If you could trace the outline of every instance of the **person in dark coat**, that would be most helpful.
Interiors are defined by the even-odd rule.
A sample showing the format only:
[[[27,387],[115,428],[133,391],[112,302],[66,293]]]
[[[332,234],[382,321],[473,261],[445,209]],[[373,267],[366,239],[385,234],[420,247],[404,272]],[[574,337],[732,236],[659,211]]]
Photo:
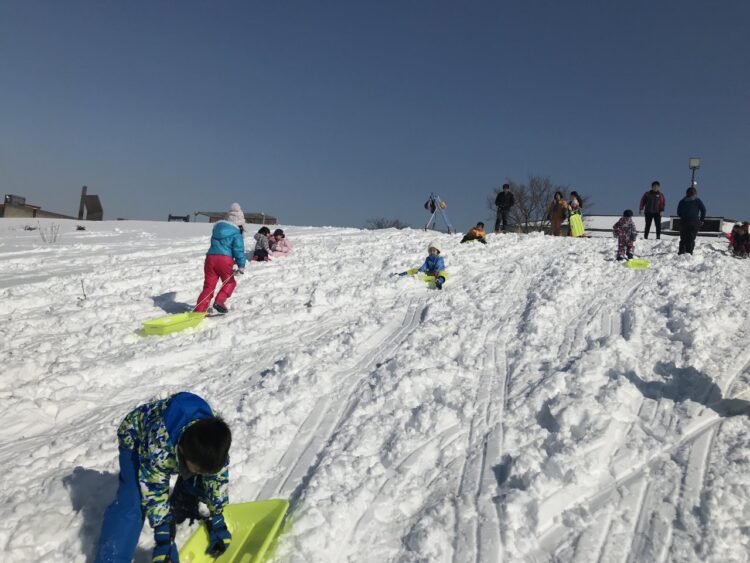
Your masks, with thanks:
[[[686,196],[678,203],[677,213],[680,218],[680,238],[678,255],[686,253],[692,254],[695,246],[695,240],[700,227],[705,219],[706,213],[706,209],[703,203],[697,196],[697,192],[696,188],[691,186],[686,192]]]
[[[644,232],[644,239],[648,238],[652,222],[655,222],[656,239],[660,239],[661,229],[661,215],[665,208],[665,197],[660,191],[660,184],[658,180],[651,183],[651,189],[644,193],[640,201],[639,212],[645,215],[646,224]]]
[[[501,232],[506,232],[508,219],[508,214],[511,208],[515,203],[513,194],[510,189],[510,185],[506,183],[502,185],[502,190],[496,194],[495,204],[497,208],[497,212],[496,221],[494,229],[494,233],[497,234]]]

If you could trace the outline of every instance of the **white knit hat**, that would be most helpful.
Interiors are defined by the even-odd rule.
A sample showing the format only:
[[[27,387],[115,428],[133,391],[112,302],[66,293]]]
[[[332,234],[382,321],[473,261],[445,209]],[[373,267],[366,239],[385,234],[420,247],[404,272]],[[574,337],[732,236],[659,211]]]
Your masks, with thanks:
[[[439,254],[441,251],[441,247],[438,241],[433,241],[429,243],[428,248],[428,252],[430,248],[433,248],[437,250]]]
[[[244,213],[241,208],[239,203],[233,203],[230,207],[230,209],[226,216],[226,220],[233,223],[238,226],[245,224],[245,217]]]

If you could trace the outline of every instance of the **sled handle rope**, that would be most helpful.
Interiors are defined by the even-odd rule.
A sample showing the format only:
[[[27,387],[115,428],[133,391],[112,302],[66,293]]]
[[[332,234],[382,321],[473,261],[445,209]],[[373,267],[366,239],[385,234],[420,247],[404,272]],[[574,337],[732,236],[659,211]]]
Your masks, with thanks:
[[[235,278],[236,273],[240,270],[234,270],[233,268],[232,274],[222,281],[221,285],[219,286],[218,291],[221,291],[225,284],[229,282],[229,280]],[[217,289],[213,289],[215,290],[208,295],[198,303],[197,303],[193,310],[194,311],[207,300],[211,299],[215,296]]]

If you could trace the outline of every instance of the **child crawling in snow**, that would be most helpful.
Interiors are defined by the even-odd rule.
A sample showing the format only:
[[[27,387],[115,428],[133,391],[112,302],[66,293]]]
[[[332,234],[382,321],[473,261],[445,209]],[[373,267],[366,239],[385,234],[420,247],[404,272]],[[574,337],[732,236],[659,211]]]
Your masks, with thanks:
[[[290,253],[292,248],[289,240],[282,229],[276,229],[269,237],[269,242],[273,257],[281,257],[286,256]]]
[[[435,277],[435,285],[436,289],[440,290],[448,277],[445,268],[444,260],[440,255],[441,248],[438,242],[434,241],[428,245],[428,256],[421,267],[412,269],[399,273],[400,276],[413,275],[420,273]]]
[[[613,235],[617,238],[618,242],[617,252],[616,256],[617,260],[632,259],[634,251],[634,245],[637,235],[637,229],[632,219],[633,211],[629,209],[624,211],[623,215],[613,227]]]
[[[484,244],[487,244],[486,238],[485,227],[483,222],[478,222],[475,227],[469,230],[460,242],[464,243],[476,240]]]
[[[733,255],[739,257],[747,257],[748,253],[750,253],[750,235],[748,231],[748,222],[741,223],[743,224],[737,223],[733,226],[732,232],[727,235],[729,242],[729,247]]]
[[[168,398],[140,405],[127,415],[118,428],[119,460],[119,484],[115,499],[105,512],[94,563],[129,563],[133,558],[145,517],[153,529],[155,544],[152,555],[152,562],[179,562],[179,554],[174,542],[176,525],[188,518],[201,519],[197,502],[202,501],[209,508],[209,547],[206,553],[216,558],[228,548],[232,537],[224,520],[223,511],[228,503],[228,453],[231,443],[231,431],[223,419],[217,417],[205,400],[191,393],[181,392]],[[170,497],[170,479],[171,475],[179,475]]]
[[[253,261],[266,261],[270,260],[271,250],[269,239],[270,233],[270,229],[264,226],[260,228],[254,236],[256,243],[254,250],[254,253],[251,259]]]

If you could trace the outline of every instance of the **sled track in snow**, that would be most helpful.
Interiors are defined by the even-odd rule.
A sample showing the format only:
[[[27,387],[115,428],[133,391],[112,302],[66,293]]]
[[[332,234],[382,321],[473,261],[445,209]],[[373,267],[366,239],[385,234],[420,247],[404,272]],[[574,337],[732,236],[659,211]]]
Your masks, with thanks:
[[[290,513],[292,513],[307,484],[313,476],[327,447],[335,438],[342,421],[347,419],[359,402],[353,398],[362,379],[364,371],[367,376],[372,366],[382,355],[383,350],[391,350],[399,346],[419,325],[424,308],[423,301],[412,301],[407,306],[407,310],[401,322],[393,322],[380,329],[377,334],[368,340],[368,344],[360,354],[357,362],[351,367],[342,370],[332,378],[338,382],[336,391],[322,396],[318,399],[285,452],[277,464],[282,470],[279,477],[269,480],[258,493],[257,498],[273,498],[279,496],[290,499]]]
[[[508,398],[509,377],[505,341],[511,338],[515,328],[513,309],[521,308],[522,302],[512,303],[515,292],[525,275],[521,266],[517,265],[505,289],[506,298],[503,303],[508,309],[501,311],[506,321],[495,323],[484,335],[484,361],[477,385],[474,401],[476,413],[471,423],[467,448],[468,456],[463,463],[456,493],[454,546],[453,563],[473,562],[492,563],[502,561],[501,513],[494,497],[498,483],[496,471],[501,471],[504,435],[504,419]]]
[[[570,561],[586,561],[636,563],[644,561],[664,562],[669,560],[675,536],[674,529],[677,520],[683,529],[701,505],[707,468],[716,434],[724,418],[705,407],[685,432],[676,442],[666,445],[638,464],[619,468],[613,463],[610,468],[613,479],[593,492],[571,502],[568,508],[583,506],[592,514],[597,513],[596,521],[577,537],[569,537],[564,526],[557,524],[540,534],[541,551],[529,554],[532,560],[555,560],[562,549],[571,549],[574,554]],[[723,394],[727,393],[738,378],[750,370],[750,360],[724,385]],[[689,450],[681,455],[689,460],[683,467],[675,464],[666,465],[670,457],[685,448]],[[626,512],[631,514],[629,529],[623,529],[622,524],[615,521],[615,517]],[[750,397],[749,390],[733,398]],[[695,560],[701,560],[701,554],[694,553]],[[671,498],[672,502],[663,503],[664,498]],[[676,417],[671,415],[672,423],[676,422]]]

